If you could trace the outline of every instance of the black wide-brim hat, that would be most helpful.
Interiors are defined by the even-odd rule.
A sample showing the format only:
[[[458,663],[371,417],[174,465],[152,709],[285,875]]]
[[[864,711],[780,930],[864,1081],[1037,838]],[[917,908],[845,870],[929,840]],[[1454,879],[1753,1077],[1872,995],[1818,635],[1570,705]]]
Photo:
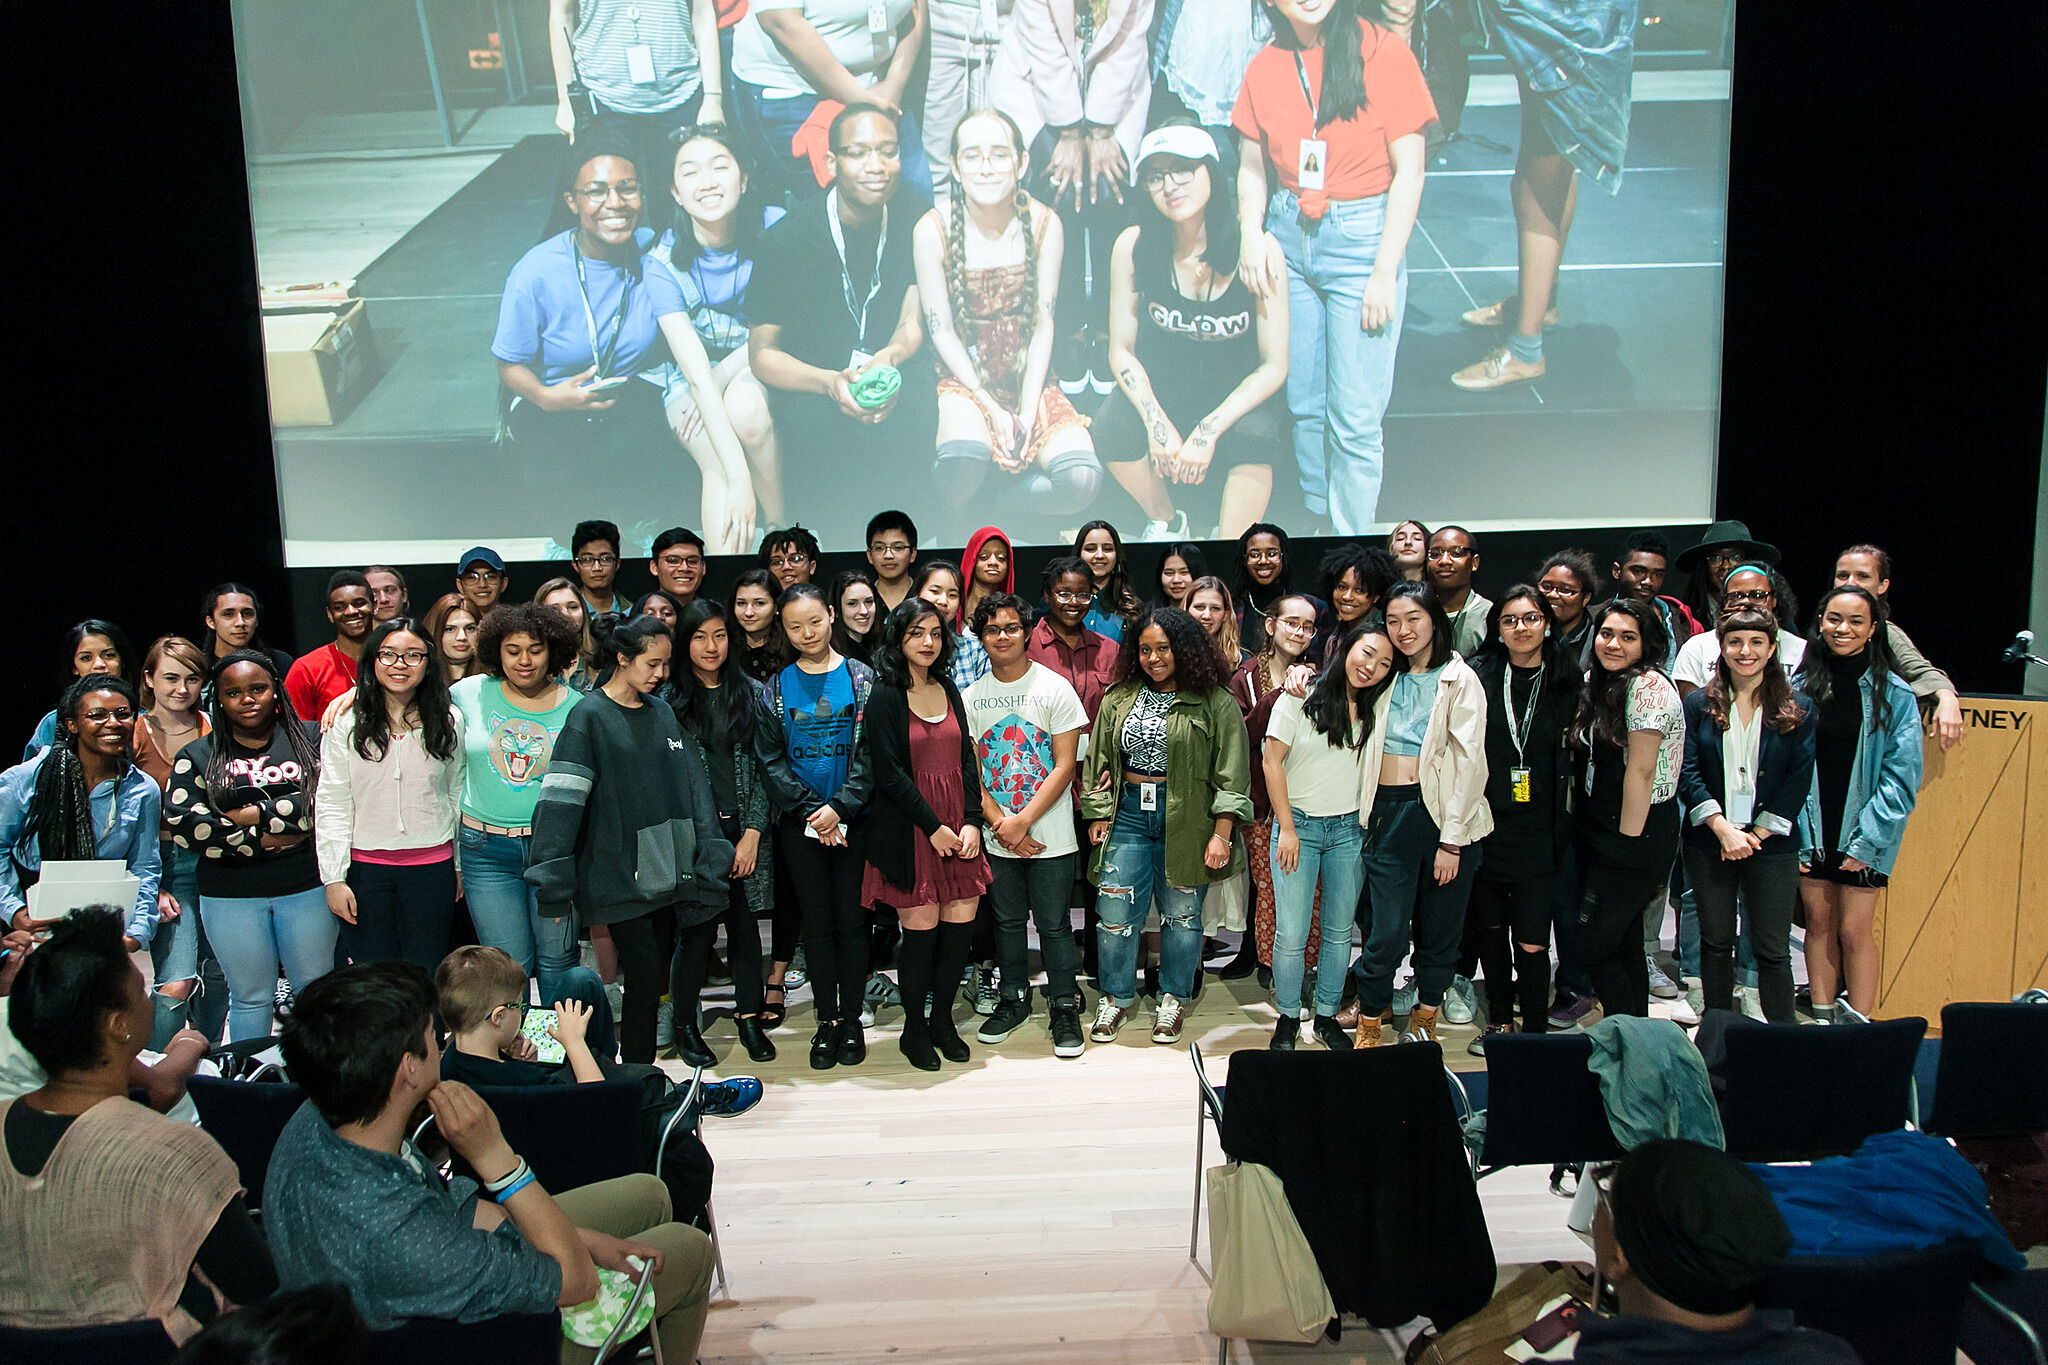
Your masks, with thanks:
[[[1677,555],[1676,568],[1690,575],[1715,549],[1736,548],[1744,558],[1774,568],[1781,559],[1778,547],[1753,539],[1745,523],[1738,521],[1716,521],[1707,527],[1699,543]]]

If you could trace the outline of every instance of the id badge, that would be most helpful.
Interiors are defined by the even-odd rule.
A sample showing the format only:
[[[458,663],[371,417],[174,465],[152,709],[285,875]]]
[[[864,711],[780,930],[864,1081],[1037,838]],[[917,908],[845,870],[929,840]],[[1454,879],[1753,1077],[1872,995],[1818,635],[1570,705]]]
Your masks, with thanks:
[[[625,52],[629,77],[632,83],[640,85],[650,85],[656,82],[656,74],[651,52],[651,45],[644,43],[635,43],[627,45]]]
[[[1512,799],[1515,804],[1529,804],[1532,800],[1532,785],[1531,770],[1527,767],[1512,767],[1510,773]]]
[[[873,354],[855,347],[850,353],[849,369],[856,372],[862,371],[871,364],[874,358]]]
[[[997,0],[980,0],[979,6],[982,37],[992,39],[996,36],[1000,21],[999,9]]]
[[[867,13],[867,22],[869,34],[878,36],[888,33],[892,26],[889,21],[888,7],[886,0],[870,0]]]
[[[1728,793],[1725,816],[1729,823],[1740,829],[1746,829],[1753,823],[1755,806],[1755,792],[1735,790]]]
[[[1153,782],[1145,782],[1140,784],[1141,810],[1147,812],[1157,811],[1158,807],[1158,784]]]
[[[1328,158],[1328,142],[1321,139],[1301,139],[1298,146],[1297,181],[1300,189],[1319,191],[1324,189]]]

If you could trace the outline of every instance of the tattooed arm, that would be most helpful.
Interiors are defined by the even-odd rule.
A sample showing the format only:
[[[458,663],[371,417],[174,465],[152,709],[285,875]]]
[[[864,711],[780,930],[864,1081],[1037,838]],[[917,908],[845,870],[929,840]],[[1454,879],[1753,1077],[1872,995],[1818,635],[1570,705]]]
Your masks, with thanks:
[[[1147,445],[1154,469],[1164,477],[1170,477],[1183,440],[1158,402],[1148,373],[1133,352],[1138,333],[1140,304],[1135,283],[1133,257],[1139,230],[1135,227],[1124,230],[1113,247],[1111,282],[1109,360],[1119,386],[1141,417],[1146,431]]]

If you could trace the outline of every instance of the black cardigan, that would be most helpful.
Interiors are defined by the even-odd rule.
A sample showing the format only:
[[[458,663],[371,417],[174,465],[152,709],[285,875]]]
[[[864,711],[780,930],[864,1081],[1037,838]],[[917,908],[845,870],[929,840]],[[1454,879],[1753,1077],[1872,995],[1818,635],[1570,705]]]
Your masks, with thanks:
[[[877,681],[869,701],[863,736],[874,784],[874,797],[850,832],[850,845],[891,884],[906,891],[915,885],[915,838],[927,837],[941,827],[941,820],[918,789],[910,751],[910,709],[905,690]],[[981,825],[981,789],[978,757],[961,696],[949,678],[939,678],[961,734],[961,764],[965,823]]]

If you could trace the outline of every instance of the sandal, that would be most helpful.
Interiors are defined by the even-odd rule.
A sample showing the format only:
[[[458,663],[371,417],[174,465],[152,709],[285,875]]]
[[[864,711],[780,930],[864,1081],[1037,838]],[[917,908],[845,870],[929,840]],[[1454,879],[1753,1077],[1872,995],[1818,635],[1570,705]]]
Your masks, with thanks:
[[[770,982],[764,985],[764,1000],[758,1016],[762,1029],[771,1031],[782,1026],[787,1014],[786,1001],[787,989],[785,983]],[[767,993],[772,993],[773,999],[766,999]]]

